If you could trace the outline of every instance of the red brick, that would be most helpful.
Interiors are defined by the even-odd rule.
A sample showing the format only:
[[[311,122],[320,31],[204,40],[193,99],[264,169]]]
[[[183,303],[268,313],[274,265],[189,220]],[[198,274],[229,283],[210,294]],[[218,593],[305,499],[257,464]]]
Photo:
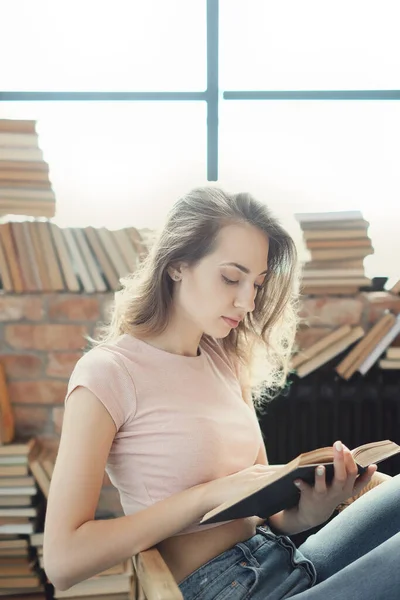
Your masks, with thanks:
[[[52,324],[33,325],[5,325],[5,339],[10,346],[20,349],[49,350],[74,350],[83,349],[86,345],[86,341],[83,336],[88,334],[87,328],[82,325]]]
[[[374,293],[368,294],[367,311],[367,319],[369,323],[376,323],[383,314],[385,310],[389,310],[396,315],[400,313],[400,298],[385,292],[378,292]]]
[[[16,438],[19,437],[23,438],[26,436],[33,435],[35,436],[41,434],[48,427],[49,421],[49,413],[48,409],[44,407],[26,406],[20,406],[14,405],[13,410],[15,421],[15,426]]]
[[[41,381],[9,382],[8,386],[10,398],[13,403],[34,404],[62,404],[64,401],[67,387],[67,383],[61,381],[39,380]]]
[[[48,315],[50,319],[61,320],[84,321],[97,321],[100,317],[100,313],[99,300],[95,297],[73,296],[57,296],[49,297],[49,302]]]
[[[318,328],[314,327],[303,327],[298,330],[296,336],[296,346],[301,349],[306,349],[331,332],[333,328],[322,327]]]
[[[361,299],[347,298],[336,298],[323,297],[319,298],[308,298],[303,300],[300,313],[302,323],[312,326],[329,326],[336,327],[344,324],[355,325],[361,323],[363,308],[363,303]]]
[[[43,303],[41,297],[29,295],[29,296],[19,296],[6,296],[0,297],[0,321],[6,322],[13,321],[18,321],[26,319],[28,320],[37,321],[42,319],[44,314]]]
[[[52,417],[54,426],[54,430],[56,434],[60,435],[61,433],[62,425],[64,414],[64,408],[62,407],[54,407],[52,411]]]
[[[81,352],[53,352],[48,354],[48,362],[46,370],[46,374],[49,376],[58,377],[69,378],[74,367],[76,363],[83,353]]]
[[[34,355],[17,355],[11,354],[9,355],[4,355],[0,356],[0,362],[5,366],[6,378],[34,378],[40,375],[42,368],[42,358]]]

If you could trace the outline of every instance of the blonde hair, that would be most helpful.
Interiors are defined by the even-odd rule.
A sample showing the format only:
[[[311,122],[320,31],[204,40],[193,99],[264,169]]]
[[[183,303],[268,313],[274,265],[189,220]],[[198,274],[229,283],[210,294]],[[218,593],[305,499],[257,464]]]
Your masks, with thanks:
[[[226,352],[237,364],[238,369],[244,372],[255,402],[272,397],[285,385],[297,324],[297,299],[298,295],[297,252],[293,240],[272,215],[266,206],[248,193],[229,194],[216,187],[202,187],[194,189],[176,201],[168,213],[164,226],[155,238],[149,252],[143,259],[135,273],[121,279],[122,290],[116,292],[109,322],[100,327],[97,341],[89,338],[94,345],[111,341],[125,333],[141,336],[154,336],[162,333],[167,326],[172,297],[172,282],[167,270],[169,266],[182,261],[192,266],[215,250],[220,229],[229,224],[248,223],[264,232],[269,238],[268,270],[263,288],[257,291],[254,311],[246,315],[245,319],[221,341]]]

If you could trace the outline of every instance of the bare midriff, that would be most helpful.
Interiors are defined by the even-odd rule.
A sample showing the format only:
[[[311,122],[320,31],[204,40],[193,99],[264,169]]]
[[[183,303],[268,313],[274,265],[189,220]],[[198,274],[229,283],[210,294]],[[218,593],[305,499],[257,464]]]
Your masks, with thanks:
[[[178,584],[200,567],[220,554],[233,547],[236,543],[244,541],[255,535],[257,526],[265,522],[258,517],[241,518],[204,531],[171,537],[158,544],[157,548]]]

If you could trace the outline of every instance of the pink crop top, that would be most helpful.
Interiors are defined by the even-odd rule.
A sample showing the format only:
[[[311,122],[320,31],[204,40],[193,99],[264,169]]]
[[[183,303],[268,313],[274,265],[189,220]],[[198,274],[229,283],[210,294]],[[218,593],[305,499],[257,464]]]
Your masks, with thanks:
[[[92,348],[77,362],[70,378],[65,402],[76,387],[84,386],[95,394],[111,415],[117,430],[108,458],[106,470],[112,483],[119,491],[121,504],[125,514],[133,514],[184,489],[228,475],[253,465],[263,442],[256,415],[243,399],[234,365],[217,339],[203,337],[200,343],[200,355],[195,357],[177,355],[157,348],[128,334],[123,334],[114,341]],[[218,526],[220,523],[205,525],[195,524],[181,531],[179,535]]]

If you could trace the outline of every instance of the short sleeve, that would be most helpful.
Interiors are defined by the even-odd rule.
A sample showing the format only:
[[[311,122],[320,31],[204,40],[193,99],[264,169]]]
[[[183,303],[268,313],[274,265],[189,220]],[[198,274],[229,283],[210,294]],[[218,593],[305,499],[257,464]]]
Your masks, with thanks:
[[[70,377],[65,400],[65,405],[73,390],[80,386],[86,387],[98,398],[107,410],[112,418],[118,431],[129,418],[135,415],[136,407],[136,393],[134,383],[123,362],[113,353],[99,346],[90,350],[78,360]]]

